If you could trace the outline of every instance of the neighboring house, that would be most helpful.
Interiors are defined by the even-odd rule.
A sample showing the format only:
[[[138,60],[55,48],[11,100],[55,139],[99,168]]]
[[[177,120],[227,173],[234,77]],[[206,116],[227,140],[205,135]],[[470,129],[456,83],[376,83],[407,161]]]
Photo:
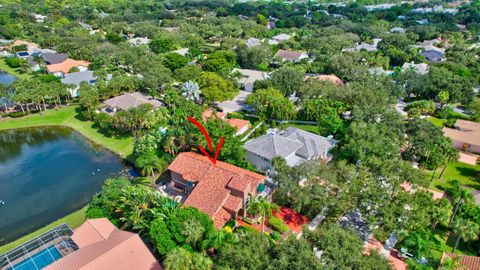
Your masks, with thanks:
[[[249,38],[245,43],[245,45],[249,48],[253,47],[261,45],[260,44],[260,40],[256,38]]]
[[[60,63],[56,64],[47,65],[47,69],[48,73],[52,74],[58,77],[63,77],[73,69],[71,68],[78,68],[80,72],[81,71],[85,71],[87,70],[90,63],[86,61],[76,60],[68,58],[66,60]]]
[[[156,108],[159,108],[163,104],[157,100],[152,98],[152,97],[140,92],[135,92],[133,93],[128,93],[109,99],[102,103],[108,107],[102,110],[110,115],[114,115],[117,111],[122,110],[129,110],[127,109],[138,107],[139,105],[148,103],[152,105]]]
[[[383,67],[373,67],[368,69],[368,72],[373,75],[390,76],[394,74],[395,72],[391,70],[384,70]]]
[[[405,28],[399,27],[393,27],[395,28],[391,28],[390,31],[392,33],[399,33],[404,34],[406,32]]]
[[[297,62],[303,59],[307,59],[309,58],[307,53],[305,52],[301,52],[285,50],[280,49],[277,52],[274,56],[274,58],[279,58],[283,61],[282,62],[288,61],[293,62]]]
[[[11,50],[15,47],[18,46],[25,45],[27,49],[27,52],[30,54],[34,53],[36,51],[40,48],[38,44],[31,42],[20,40],[15,40],[13,43],[9,44],[8,48]]]
[[[189,50],[188,48],[183,48],[173,51],[172,52],[172,53],[176,53],[180,55],[184,56],[188,54]]]
[[[78,97],[78,90],[82,82],[85,82],[89,84],[94,84],[96,81],[96,77],[93,73],[93,71],[88,70],[86,71],[78,72],[65,74],[64,78],[61,79],[61,82],[68,85],[73,85],[75,86],[69,88],[68,90],[72,96],[73,97]]]
[[[356,46],[355,49],[357,51],[365,50],[369,52],[374,51],[378,50],[377,49],[378,44],[383,40],[381,39],[376,38],[374,39],[373,40],[373,44],[366,43],[362,43]]]
[[[442,266],[446,259],[449,258],[454,259],[460,257],[458,261],[459,266],[453,270],[480,270],[480,257],[476,256],[472,256],[456,254],[444,252],[441,259],[440,268],[438,269],[443,269]]]
[[[183,205],[194,207],[207,214],[214,222],[216,228],[221,228],[227,221],[241,217],[245,217],[250,201],[260,192],[266,177],[266,176],[255,173],[221,161],[217,161],[215,165],[205,156],[192,152],[183,152],[178,155],[168,168],[171,174],[171,180],[167,188],[174,190],[185,197]]]
[[[246,159],[258,169],[262,171],[267,171],[272,169],[272,160],[278,156],[284,158],[289,166],[293,167],[302,163],[308,160],[323,160],[327,162],[331,160],[332,156],[328,153],[335,145],[337,141],[292,127],[288,127],[287,129],[266,134],[251,140],[245,144],[246,154]]]
[[[33,14],[34,17],[36,22],[38,23],[42,23],[46,20],[44,19],[47,19],[47,16],[46,16],[39,14]]]
[[[129,43],[134,46],[148,45],[149,44],[151,40],[147,37],[136,37],[128,40]]]
[[[227,118],[225,113],[221,112],[216,112],[215,115],[220,119],[228,123],[233,127],[237,129],[236,136],[242,135],[244,133],[248,130],[250,125],[249,121],[241,119],[233,118]],[[205,121],[213,116],[213,112],[210,108],[202,113],[202,117]]]
[[[413,60],[412,62],[408,63],[404,63],[401,68],[401,71],[404,72],[408,70],[412,70],[419,74],[424,75],[428,73],[428,65],[425,63],[414,64]]]
[[[290,40],[292,37],[291,35],[285,34],[280,34],[275,36],[274,36],[269,40],[269,44],[272,45],[276,45],[283,42]]]
[[[340,78],[333,74],[328,75],[320,74],[305,74],[304,79],[304,80],[311,79],[323,81],[328,81],[336,85],[337,86],[344,86],[344,83]]]
[[[71,238],[79,248],[65,257],[46,267],[45,270],[102,270],[106,269],[125,270],[129,270],[133,269],[140,270],[161,270],[162,268],[149,249],[144,243],[138,234],[117,229],[107,218],[100,218],[96,219],[88,219],[79,227],[75,229]]]
[[[61,54],[55,53],[43,53],[42,52],[41,57],[45,62],[48,65],[54,64],[58,64],[64,62],[68,57],[68,55],[67,54],[59,53]]]
[[[442,51],[434,50],[427,50],[427,51],[420,52],[425,58],[427,61],[432,62],[440,62],[445,61],[444,53]]]
[[[94,30],[93,29],[91,25],[86,23],[81,22],[77,23],[84,29],[90,31]]]
[[[473,153],[480,154],[480,123],[458,119],[455,124],[455,129],[445,127],[443,128],[444,136],[448,137],[452,140],[454,147],[460,150]]]
[[[163,29],[169,32],[175,33],[179,32],[179,27],[163,27]]]
[[[429,23],[428,19],[423,19],[419,20],[416,20],[416,23],[420,25],[425,25],[429,24]]]
[[[241,69],[235,68],[231,71],[234,73],[238,72],[243,76],[238,79],[237,80],[240,85],[244,90],[249,92],[253,92],[254,88],[254,83],[255,81],[264,80],[268,78],[269,77],[267,72],[260,71],[247,69]]]

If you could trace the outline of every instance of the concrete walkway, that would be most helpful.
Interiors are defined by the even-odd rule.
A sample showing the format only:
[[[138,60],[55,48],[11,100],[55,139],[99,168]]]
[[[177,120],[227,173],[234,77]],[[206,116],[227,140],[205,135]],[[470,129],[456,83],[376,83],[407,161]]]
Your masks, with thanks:
[[[464,163],[472,165],[476,165],[477,159],[478,161],[478,156],[477,156],[473,154],[461,152],[459,154],[459,161]]]

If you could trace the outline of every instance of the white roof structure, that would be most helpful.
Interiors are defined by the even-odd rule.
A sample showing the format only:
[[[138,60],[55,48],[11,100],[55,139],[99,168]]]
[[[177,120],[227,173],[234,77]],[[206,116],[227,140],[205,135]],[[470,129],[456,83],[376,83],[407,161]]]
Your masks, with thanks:
[[[249,38],[245,43],[245,45],[249,48],[254,47],[260,45],[260,40],[256,38]]]
[[[268,73],[266,72],[248,69],[241,69],[235,68],[231,71],[234,73],[238,72],[242,74],[242,77],[238,79],[238,83],[246,85],[247,84],[253,84],[255,81],[260,80],[264,80],[268,78]]]
[[[176,53],[181,55],[184,56],[187,54],[188,54],[189,50],[188,48],[183,48],[173,51],[172,52],[172,53]]]
[[[135,46],[146,45],[148,45],[150,43],[150,39],[147,37],[135,37],[137,38],[132,38],[128,40],[129,43]]]
[[[409,62],[411,63],[404,63],[401,68],[402,72],[404,72],[408,70],[412,70],[419,74],[424,75],[428,73],[428,66],[426,63],[422,63],[416,64],[413,62]]]

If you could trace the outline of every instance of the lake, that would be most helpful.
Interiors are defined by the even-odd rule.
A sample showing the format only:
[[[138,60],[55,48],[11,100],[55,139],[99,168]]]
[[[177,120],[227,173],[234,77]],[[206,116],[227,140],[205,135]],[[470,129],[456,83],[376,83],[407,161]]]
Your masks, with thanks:
[[[44,226],[79,209],[89,202],[94,194],[100,190],[105,178],[117,176],[128,169],[118,156],[102,147],[94,144],[70,128],[58,127],[43,127],[41,128],[34,128],[0,131],[0,245],[4,244]]]
[[[0,73],[0,84],[4,84],[9,85],[14,82],[16,78],[13,76],[9,74],[5,73]]]

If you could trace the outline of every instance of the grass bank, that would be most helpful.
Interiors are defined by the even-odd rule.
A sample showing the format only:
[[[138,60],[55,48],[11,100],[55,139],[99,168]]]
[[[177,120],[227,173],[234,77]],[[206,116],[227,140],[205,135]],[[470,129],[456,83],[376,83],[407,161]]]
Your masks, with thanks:
[[[18,239],[3,246],[0,246],[0,255],[18,246],[19,245],[29,241],[55,227],[61,224],[65,223],[69,225],[73,229],[78,227],[84,222],[86,218],[86,214],[87,206],[85,207],[51,223],[48,225],[36,231],[22,237]]]
[[[19,69],[12,68],[6,64],[5,58],[0,58],[0,70],[2,70],[19,79],[27,79],[32,77],[30,74],[26,73],[22,73],[17,70]]]
[[[438,169],[432,182],[430,187],[436,190],[444,190],[449,186],[448,181],[456,179],[460,181],[464,185],[470,188],[476,189],[480,189],[480,180],[479,176],[480,172],[480,165],[472,165],[457,161],[458,162],[452,162],[449,164],[441,178],[438,178],[441,172],[441,168]],[[430,175],[433,172],[429,172]]]
[[[24,117],[4,120],[0,122],[0,130],[9,129],[30,127],[49,126],[66,126],[75,130],[90,140],[110,150],[124,158],[128,158],[133,153],[133,138],[130,136],[109,136],[101,133],[94,127],[94,123],[90,121],[84,121],[77,118],[77,114],[78,106],[72,106],[68,107],[65,107],[58,110],[49,110],[41,115],[37,114],[29,115]]]

